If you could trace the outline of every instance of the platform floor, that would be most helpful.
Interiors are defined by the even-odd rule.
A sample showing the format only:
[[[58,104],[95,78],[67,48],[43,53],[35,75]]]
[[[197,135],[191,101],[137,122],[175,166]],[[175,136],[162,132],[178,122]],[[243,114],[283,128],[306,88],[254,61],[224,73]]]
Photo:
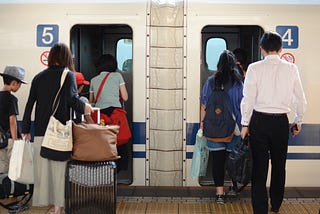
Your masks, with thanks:
[[[227,198],[226,204],[222,205],[215,204],[213,195],[214,191],[214,187],[141,187],[123,186],[119,185],[117,193],[117,214],[201,214],[251,214],[252,212],[250,194],[250,187],[246,188],[241,194],[240,196],[233,198]],[[285,197],[283,204],[280,210],[279,214],[319,214],[320,206],[320,188],[286,188]],[[50,214],[50,207],[32,207],[20,214]],[[8,211],[0,207],[0,214],[8,213]]]

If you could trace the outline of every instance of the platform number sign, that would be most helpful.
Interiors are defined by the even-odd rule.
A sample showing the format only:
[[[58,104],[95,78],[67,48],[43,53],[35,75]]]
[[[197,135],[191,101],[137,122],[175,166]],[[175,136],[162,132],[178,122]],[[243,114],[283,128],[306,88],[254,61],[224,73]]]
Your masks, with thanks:
[[[49,25],[37,25],[37,46],[40,47],[51,47],[56,43],[59,41],[59,29],[58,25],[51,25],[47,24]]]
[[[298,26],[277,26],[276,28],[276,32],[280,34],[282,38],[283,42],[283,48],[288,49],[297,49],[298,47],[299,35],[298,30]]]

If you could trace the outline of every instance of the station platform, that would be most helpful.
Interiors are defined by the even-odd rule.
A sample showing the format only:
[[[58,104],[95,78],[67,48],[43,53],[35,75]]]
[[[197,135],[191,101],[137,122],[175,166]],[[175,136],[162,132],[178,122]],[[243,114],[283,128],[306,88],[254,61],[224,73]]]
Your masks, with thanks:
[[[246,187],[239,196],[227,198],[224,205],[219,205],[214,203],[214,187],[210,186],[200,187],[154,187],[136,186],[118,185],[117,190],[117,205],[116,214],[252,214],[250,191],[250,187]],[[287,187],[285,193],[285,198],[281,207],[279,214],[319,214],[320,206],[320,187]],[[29,209],[18,213],[25,214],[50,214],[50,207],[30,207]],[[0,207],[0,214],[6,214],[8,211]]]

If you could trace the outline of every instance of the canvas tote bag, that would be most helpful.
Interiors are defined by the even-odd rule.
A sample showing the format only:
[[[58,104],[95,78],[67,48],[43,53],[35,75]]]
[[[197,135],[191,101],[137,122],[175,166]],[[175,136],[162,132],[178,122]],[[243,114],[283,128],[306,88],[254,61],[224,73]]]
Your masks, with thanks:
[[[29,140],[19,139],[21,140],[15,140],[13,144],[13,147],[9,165],[9,169],[8,176],[11,180],[24,184],[33,184],[34,182],[34,178],[33,157],[33,151],[32,142],[31,144]]]
[[[65,125],[55,118],[54,115],[57,110],[58,106],[59,106],[60,98],[58,99],[59,94],[66,77],[69,70],[65,69],[62,74],[60,82],[60,87],[58,91],[54,100],[52,108],[55,108],[51,116],[44,136],[43,141],[41,146],[40,155],[44,158],[57,161],[63,161],[68,160],[71,156],[73,144],[72,133],[72,124],[71,115],[69,121],[67,121]]]

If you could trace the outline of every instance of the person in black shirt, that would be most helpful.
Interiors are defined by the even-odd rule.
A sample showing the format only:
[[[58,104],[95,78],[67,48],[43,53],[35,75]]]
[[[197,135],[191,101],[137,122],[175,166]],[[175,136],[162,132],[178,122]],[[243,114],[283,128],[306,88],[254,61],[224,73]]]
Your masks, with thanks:
[[[16,66],[6,66],[4,73],[0,74],[3,78],[4,85],[0,93],[0,125],[3,131],[10,133],[10,137],[8,141],[8,146],[0,150],[0,173],[7,173],[8,171],[9,163],[14,140],[17,140],[20,136],[18,132],[17,119],[17,115],[19,114],[18,107],[18,99],[11,92],[17,92],[21,86],[22,83],[26,83],[24,79],[25,74],[25,70],[23,68]]]
[[[32,201],[34,206],[43,206],[54,205],[54,213],[59,214],[63,213],[63,208],[65,204],[64,192],[65,188],[65,174],[67,161],[55,161],[40,157],[40,151],[42,142],[52,111],[52,106],[56,95],[60,87],[60,83],[61,75],[66,67],[70,70],[67,75],[60,92],[60,101],[55,116],[56,119],[65,124],[70,118],[71,109],[80,114],[84,114],[92,112],[92,107],[88,104],[80,100],[77,89],[74,72],[74,63],[70,49],[64,43],[57,43],[50,49],[48,60],[48,68],[37,74],[32,81],[30,91],[23,118],[22,125],[22,135],[29,139],[31,138],[30,132],[31,128],[31,114],[35,103],[34,136],[34,161],[35,175],[34,192]]]

